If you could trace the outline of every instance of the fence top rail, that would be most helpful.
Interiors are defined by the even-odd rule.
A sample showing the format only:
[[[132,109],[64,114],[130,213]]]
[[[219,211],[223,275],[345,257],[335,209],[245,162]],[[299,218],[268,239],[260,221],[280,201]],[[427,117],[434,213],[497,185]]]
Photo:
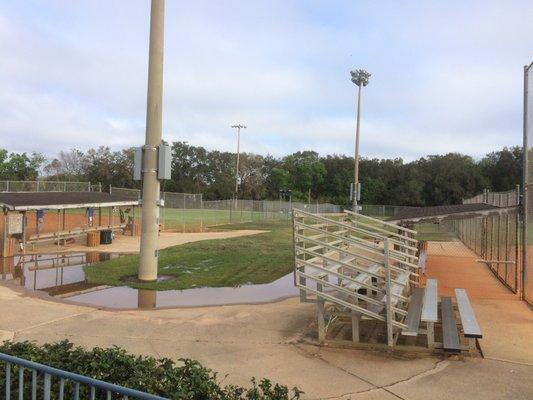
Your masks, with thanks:
[[[169,400],[166,398],[154,395],[102,381],[48,366],[2,353],[0,353],[0,361],[16,365],[54,376],[74,381],[106,391],[119,394],[133,398],[144,400]]]
[[[387,222],[382,220],[357,213],[354,212],[349,210],[344,210],[345,213],[352,215],[357,216],[357,218],[365,219],[371,221],[381,223],[382,225],[392,227],[399,230],[410,233],[415,234],[417,234],[417,231],[409,229],[393,223]]]

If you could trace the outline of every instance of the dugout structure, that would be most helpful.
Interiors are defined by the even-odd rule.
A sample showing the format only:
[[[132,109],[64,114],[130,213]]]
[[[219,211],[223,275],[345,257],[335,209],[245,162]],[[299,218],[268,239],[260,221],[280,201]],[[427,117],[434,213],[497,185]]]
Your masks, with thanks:
[[[58,248],[67,241],[74,238],[103,230],[124,231],[129,228],[133,236],[135,229],[135,209],[139,204],[139,200],[133,200],[122,195],[97,192],[12,192],[8,193],[0,193],[0,206],[3,212],[2,225],[2,255],[6,257],[14,255],[15,247],[19,247],[23,254],[28,244],[36,244],[42,242],[52,242],[57,243]],[[128,219],[124,218],[123,209],[128,209]],[[115,216],[117,210],[121,215]],[[68,224],[69,220],[76,222]]]

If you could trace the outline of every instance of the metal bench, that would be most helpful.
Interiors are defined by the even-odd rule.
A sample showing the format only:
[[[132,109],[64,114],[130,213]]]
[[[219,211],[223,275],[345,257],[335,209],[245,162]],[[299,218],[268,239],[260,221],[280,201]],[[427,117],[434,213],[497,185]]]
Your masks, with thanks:
[[[361,288],[362,284],[366,284],[370,283],[370,282],[373,277],[374,276],[370,274],[376,274],[381,270],[382,266],[378,264],[373,264],[368,268],[368,272],[361,272],[353,279],[358,282],[353,282],[349,281],[344,287],[351,290],[355,291]]]
[[[426,252],[424,251],[420,251],[418,262],[419,272],[420,270],[422,274],[425,273],[426,259]]]
[[[477,322],[475,315],[470,303],[469,299],[465,290],[460,288],[456,288],[455,293],[459,311],[463,333],[466,339],[468,339],[470,351],[474,351],[475,349],[477,339],[482,338],[482,333],[480,328]]]
[[[461,347],[458,334],[453,306],[452,301],[450,297],[443,297],[441,300],[442,330],[443,340],[443,349],[446,351],[457,352],[461,352]]]
[[[409,336],[417,336],[419,332],[419,328],[421,317],[423,304],[424,294],[424,288],[415,288],[411,297],[408,309],[406,318],[405,323],[409,328],[402,330],[402,335]]]
[[[434,325],[438,320],[438,291],[437,280],[433,279],[428,279],[426,283],[424,294],[423,304],[421,316],[421,321],[425,322],[427,326],[427,344],[429,348],[434,348],[435,344],[434,333]]]

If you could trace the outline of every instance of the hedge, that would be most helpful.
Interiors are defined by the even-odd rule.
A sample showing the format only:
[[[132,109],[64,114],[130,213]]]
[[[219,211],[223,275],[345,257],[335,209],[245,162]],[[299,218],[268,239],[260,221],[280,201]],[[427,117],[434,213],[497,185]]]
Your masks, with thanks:
[[[16,343],[7,341],[0,345],[0,352],[53,367],[126,387],[143,391],[171,399],[190,400],[298,400],[303,392],[297,388],[289,389],[285,386],[273,383],[267,379],[257,380],[252,377],[250,387],[246,388],[233,385],[221,386],[217,374],[194,360],[181,358],[176,362],[167,358],[156,359],[155,357],[134,355],[119,347],[105,348],[96,347],[91,350],[86,350],[73,344],[67,340],[39,346],[32,342],[25,341]],[[12,366],[11,398],[18,398],[18,367]],[[25,370],[25,395],[31,393],[31,371]],[[5,367],[0,369],[0,393],[5,393]],[[65,398],[72,398],[73,383],[69,382],[65,385]],[[38,399],[42,399],[43,380],[41,375],[38,381]],[[88,388],[81,386],[80,398],[88,398]],[[57,398],[58,385],[54,379],[52,398]],[[97,399],[105,399],[105,393],[98,393]]]

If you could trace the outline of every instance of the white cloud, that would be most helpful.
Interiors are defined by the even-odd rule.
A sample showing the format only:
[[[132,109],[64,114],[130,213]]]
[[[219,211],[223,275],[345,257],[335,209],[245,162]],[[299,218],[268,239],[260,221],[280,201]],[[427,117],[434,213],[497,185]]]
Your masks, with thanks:
[[[400,8],[384,4],[351,3],[313,4],[305,2],[167,2],[165,49],[164,105],[164,135],[167,140],[183,140],[212,149],[235,150],[235,134],[229,125],[240,120],[250,127],[243,133],[243,151],[281,155],[310,148],[321,153],[353,153],[355,88],[348,80],[348,69],[361,65],[370,68],[374,75],[363,96],[362,151],[363,156],[416,158],[422,155],[457,151],[478,156],[502,146],[521,143],[521,66],[533,53],[532,5],[528,2],[492,3],[445,3],[422,7],[415,1]],[[140,144],[144,140],[148,31],[147,2],[129,2],[129,7],[122,7],[120,2],[81,1],[70,3],[40,3],[37,8],[14,1],[0,9],[0,126],[1,146],[16,151],[42,151],[50,155],[62,149],[110,145],[116,148]]]

